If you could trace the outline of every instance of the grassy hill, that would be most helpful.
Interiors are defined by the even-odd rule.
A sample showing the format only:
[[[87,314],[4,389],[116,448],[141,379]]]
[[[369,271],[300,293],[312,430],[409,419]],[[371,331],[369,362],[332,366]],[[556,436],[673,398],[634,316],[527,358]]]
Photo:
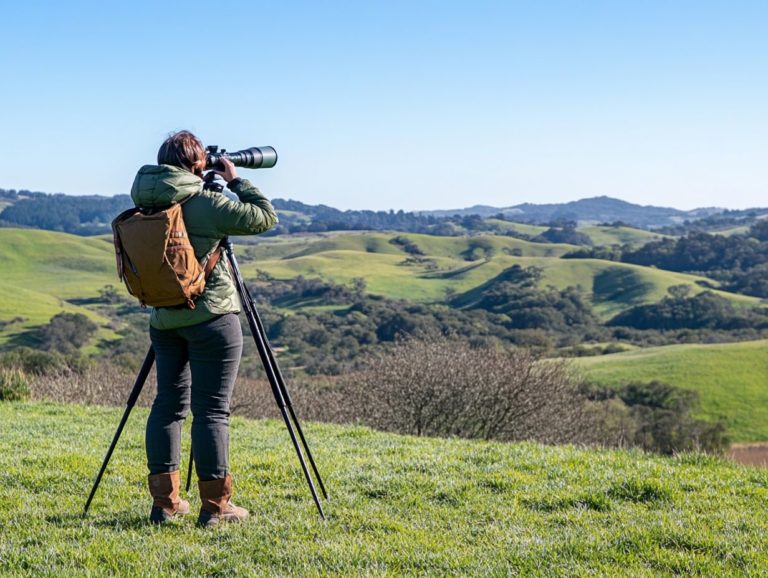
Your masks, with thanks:
[[[252,518],[244,524],[207,531],[195,528],[193,516],[165,529],[152,527],[145,522],[149,511],[143,443],[144,410],[137,409],[128,424],[87,518],[81,516],[83,504],[119,419],[122,409],[44,404],[0,403],[4,445],[13,450],[0,452],[0,575],[153,575],[176,576],[201,575],[486,575],[560,576],[759,575],[768,563],[768,473],[696,454],[665,458],[628,452],[406,437],[374,432],[366,428],[308,424],[307,433],[330,492],[326,522],[319,521],[282,422],[232,420],[232,463],[237,503],[252,510]],[[194,512],[200,507],[194,490],[189,498]]]
[[[100,324],[106,323],[107,319],[76,303],[98,296],[100,289],[109,284],[117,284],[114,252],[112,244],[101,239],[81,237],[69,234],[29,229],[0,228],[0,296],[0,322],[8,323],[0,333],[0,344],[24,331],[48,322],[52,316],[62,311],[82,313]],[[99,332],[98,337],[107,337],[115,335],[106,329]]]
[[[686,284],[692,287],[694,293],[704,290],[701,284],[717,284],[705,278],[627,264],[588,259],[578,260],[558,258],[575,248],[571,245],[535,243],[500,236],[444,237],[410,234],[356,232],[242,240],[237,247],[245,277],[255,276],[258,268],[280,279],[300,275],[323,278],[348,285],[356,277],[364,278],[369,292],[386,296],[424,302],[443,301],[447,290],[462,294],[479,286],[513,265],[541,267],[543,271],[543,284],[559,287],[580,286],[586,298],[592,301],[599,316],[608,318],[634,305],[659,301],[672,285]],[[111,241],[106,237],[87,237],[30,229],[0,228],[0,295],[0,322],[5,324],[0,333],[0,344],[33,327],[43,324],[60,311],[81,312],[103,325],[106,320],[83,305],[87,300],[97,296],[104,285],[117,285]],[[395,236],[407,239],[424,254],[416,260],[401,246],[390,242]],[[727,293],[720,294],[738,305],[755,305],[758,299]],[[106,327],[97,337],[107,337],[115,335]]]
[[[694,294],[704,290],[703,284],[718,285],[703,277],[626,264],[590,259],[559,259],[562,255],[573,249],[572,245],[535,243],[510,238],[490,236],[460,237],[441,237],[412,234],[399,235],[380,233],[346,233],[317,236],[264,239],[246,247],[247,260],[241,263],[245,275],[255,275],[258,268],[277,278],[289,278],[298,275],[328,279],[337,283],[348,284],[356,277],[365,278],[368,291],[392,297],[426,302],[442,300],[449,289],[462,294],[488,281],[512,265],[535,266],[543,269],[543,284],[559,287],[581,286],[586,298],[592,301],[599,316],[608,318],[634,305],[656,302],[665,296],[672,285],[690,285]],[[423,262],[405,262],[410,256],[405,250],[388,242],[395,236],[408,239],[424,253]],[[757,305],[759,299],[722,292],[717,292],[738,305]]]
[[[686,344],[636,350],[593,358],[578,359],[577,364],[591,381],[608,385],[657,380],[681,387],[698,391],[701,399],[701,417],[712,419],[721,419],[726,423],[729,434],[735,442],[768,441],[768,340],[727,344]]]
[[[617,244],[622,245],[627,244],[635,246],[639,246],[652,241],[660,240],[669,236],[642,229],[624,226],[615,227],[609,226],[597,226],[590,226],[580,227],[576,230],[587,235],[588,235],[595,245],[613,245]]]

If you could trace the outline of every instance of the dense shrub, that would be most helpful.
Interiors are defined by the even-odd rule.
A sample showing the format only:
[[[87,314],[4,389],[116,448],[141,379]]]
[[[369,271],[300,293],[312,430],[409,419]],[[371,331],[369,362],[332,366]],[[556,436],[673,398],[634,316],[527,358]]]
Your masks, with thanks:
[[[29,375],[42,375],[56,373],[83,373],[88,367],[90,363],[88,359],[80,355],[66,355],[56,352],[43,351],[27,347],[18,347],[0,354],[0,368],[11,369],[18,369]]]
[[[40,348],[49,351],[57,351],[63,353],[73,353],[86,344],[99,327],[84,315],[79,313],[69,313],[63,312],[54,316],[49,323],[41,327],[39,331]]]
[[[691,297],[687,297],[688,286],[674,286],[669,288],[670,294],[658,303],[636,306],[619,314],[607,323],[611,326],[625,326],[642,329],[670,330],[687,328],[692,329],[734,330],[748,328],[765,329],[768,325],[768,316],[762,308],[744,312],[736,310],[730,301],[710,291],[705,291]]]
[[[690,413],[698,406],[699,400],[697,392],[654,381],[649,383],[630,383],[617,388],[608,388],[592,386],[583,386],[582,393],[595,404],[591,408],[600,439],[607,445],[640,447],[644,450],[667,454],[694,450],[721,453],[727,449],[729,442],[725,432],[725,426],[720,422],[713,423],[693,418]]]
[[[576,230],[576,223],[567,223],[561,227],[552,227],[532,239],[533,242],[552,243],[560,243],[578,245],[585,245],[589,246],[593,244],[591,238],[587,235]]]
[[[0,401],[17,401],[29,398],[29,388],[27,376],[24,372],[18,369],[2,369],[0,372]]]

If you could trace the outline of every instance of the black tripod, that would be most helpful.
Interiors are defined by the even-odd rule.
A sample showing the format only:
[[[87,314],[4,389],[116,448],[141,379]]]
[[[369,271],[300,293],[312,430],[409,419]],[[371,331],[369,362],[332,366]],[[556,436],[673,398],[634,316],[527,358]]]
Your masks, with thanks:
[[[260,317],[242,277],[229,239],[224,239],[222,243],[250,329],[255,341],[259,355],[270,383],[274,398],[280,410],[298,457],[307,482],[321,518],[326,519],[323,510],[296,435],[297,432],[324,497],[329,498],[295,412],[281,372],[270,346]],[[125,410],[85,505],[84,514],[87,513],[93,498],[130,413],[138,398],[155,360],[155,351],[150,347],[135,382],[126,404]],[[191,469],[192,465],[190,459],[190,471],[187,483],[188,490],[191,477]]]

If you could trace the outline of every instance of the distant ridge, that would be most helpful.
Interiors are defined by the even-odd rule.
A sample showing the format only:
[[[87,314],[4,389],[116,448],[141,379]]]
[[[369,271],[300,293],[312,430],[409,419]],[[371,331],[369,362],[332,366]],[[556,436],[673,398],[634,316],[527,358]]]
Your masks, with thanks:
[[[286,226],[296,228],[296,223],[304,223],[303,231],[318,232],[329,230],[391,230],[437,234],[453,234],[448,230],[437,233],[429,228],[456,217],[480,216],[485,218],[502,215],[509,221],[538,224],[548,224],[566,221],[574,221],[583,226],[605,223],[622,223],[636,228],[654,229],[679,225],[687,221],[692,222],[713,217],[717,219],[724,217],[736,227],[735,219],[768,218],[768,208],[735,210],[713,207],[699,208],[687,211],[672,208],[635,204],[605,195],[557,204],[542,204],[524,203],[507,207],[477,205],[460,209],[417,211],[389,210],[342,210],[323,204],[313,205],[294,200],[273,198],[273,204],[281,213],[281,227],[285,232]],[[27,227],[63,231],[83,235],[109,233],[109,224],[114,216],[132,205],[129,195],[102,196],[96,195],[83,196],[0,189],[0,227],[7,226]]]
[[[695,220],[726,212],[726,209],[713,207],[699,208],[687,211],[672,208],[647,205],[640,205],[607,196],[599,196],[564,203],[542,204],[524,203],[507,207],[494,207],[486,205],[476,205],[468,208],[449,210],[419,211],[419,214],[440,217],[475,214],[485,217],[501,214],[516,221],[536,223],[547,223],[560,220],[576,221],[582,224],[589,224],[620,221],[634,226],[646,228],[678,224],[686,220]],[[746,216],[750,210],[729,212],[735,216],[742,213]],[[759,213],[768,212],[768,209],[753,209]]]

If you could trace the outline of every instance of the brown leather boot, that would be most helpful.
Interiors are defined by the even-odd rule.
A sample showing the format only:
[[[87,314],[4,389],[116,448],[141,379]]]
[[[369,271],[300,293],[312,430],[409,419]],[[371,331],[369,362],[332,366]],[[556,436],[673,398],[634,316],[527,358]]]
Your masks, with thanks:
[[[157,524],[165,523],[176,517],[189,513],[189,502],[179,499],[179,489],[180,485],[179,470],[174,472],[157,474],[148,476],[148,482],[150,493],[153,498],[153,504],[150,515],[150,522]]]
[[[232,477],[228,475],[224,478],[198,482],[202,505],[198,519],[198,525],[206,527],[215,527],[221,522],[239,522],[245,520],[249,515],[248,511],[231,503],[230,499],[232,492]]]

